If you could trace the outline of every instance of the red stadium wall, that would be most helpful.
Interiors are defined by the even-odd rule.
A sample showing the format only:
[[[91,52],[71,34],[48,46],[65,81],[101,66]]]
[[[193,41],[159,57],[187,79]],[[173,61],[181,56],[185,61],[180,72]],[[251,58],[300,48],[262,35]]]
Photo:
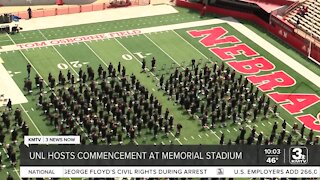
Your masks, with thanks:
[[[266,23],[258,17],[250,13],[246,13],[232,10],[220,8],[212,6],[207,6],[206,8],[206,12],[209,12],[227,16],[230,16],[242,19],[250,20],[255,22],[264,27],[265,28],[269,29],[270,27],[268,23]],[[177,6],[185,7],[201,11],[203,7],[203,5],[198,3],[192,3],[182,0],[177,0],[176,3]]]
[[[281,39],[289,44],[301,53],[308,56],[308,52],[309,42],[304,38],[294,32],[294,27],[286,23],[275,17],[272,17],[272,24],[267,23],[258,17],[253,14],[249,13],[242,12],[211,6],[206,6],[206,12],[208,12],[228,16],[252,21],[258,24],[268,31],[272,33]],[[203,9],[203,5],[198,3],[193,3],[182,0],[176,0],[176,5],[179,6],[197,10],[201,11]],[[315,59],[320,63],[320,48],[312,45],[311,53],[311,57]]]

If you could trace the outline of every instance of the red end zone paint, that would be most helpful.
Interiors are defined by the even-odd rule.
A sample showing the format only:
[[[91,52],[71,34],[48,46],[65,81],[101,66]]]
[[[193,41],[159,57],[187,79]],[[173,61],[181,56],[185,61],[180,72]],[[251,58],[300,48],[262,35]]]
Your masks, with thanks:
[[[127,31],[114,32],[99,34],[91,35],[74,37],[61,39],[57,39],[45,41],[28,43],[21,44],[17,44],[18,49],[24,49],[42,47],[56,45],[61,45],[75,43],[90,41],[95,40],[100,40],[108,38],[114,38],[119,37],[130,36],[140,34],[142,33],[141,30],[129,30]]]
[[[259,55],[260,54],[244,43],[235,44],[241,42],[239,39],[232,35],[225,36],[229,32],[222,27],[213,27],[215,28],[200,30],[193,30],[186,32],[194,38],[202,37],[199,41],[204,47],[210,47],[209,50],[223,61],[228,61],[227,64],[238,72],[247,75],[247,79],[263,92],[272,91],[276,88],[283,87],[291,87],[296,84],[296,80],[284,71],[273,71],[276,66],[264,57],[253,57]],[[316,105],[320,100],[320,98],[316,94],[286,93],[273,92],[268,94],[276,103],[286,103],[281,105],[288,113],[293,114],[304,113],[303,111],[306,109]],[[319,112],[317,119],[310,114],[296,116],[295,118],[304,123],[306,127],[315,131],[320,131],[320,114]],[[252,57],[252,59],[238,61],[234,60],[239,55],[243,55],[247,57]],[[229,43],[233,43],[234,45],[227,47],[211,47],[219,44],[226,44]],[[251,75],[260,73],[262,71],[270,71],[270,74],[256,75]]]
[[[315,131],[320,131],[320,111],[317,116],[317,118],[310,114],[308,114],[296,117],[296,119],[298,119],[301,123],[305,124],[306,127],[310,129],[313,129]]]
[[[276,92],[272,93],[269,93],[268,96],[274,100],[276,102],[280,104],[281,103],[287,102],[289,103],[281,104],[281,106],[285,109],[291,114],[303,113],[303,110],[308,108],[320,102],[320,98],[317,95],[313,94],[309,94],[287,93],[280,93]]]
[[[269,61],[263,57],[259,57],[248,60],[238,61],[230,61],[226,63],[238,72],[244,74],[256,74],[260,72],[261,71],[270,71],[276,68],[275,67],[270,61]]]
[[[220,48],[219,47],[213,48],[208,49],[212,52],[222,60],[224,61],[229,60],[235,59],[235,56],[240,55],[244,55],[247,57],[251,57],[259,55],[259,53],[258,53],[248,46],[249,45],[243,44],[239,44],[232,46],[228,47]]]
[[[199,42],[206,47],[218,45],[216,44],[235,43],[241,42],[238,38],[232,35],[229,36],[225,36],[228,32],[227,30],[226,30],[222,27],[214,27],[210,29],[200,30],[196,30],[188,31],[189,34],[193,37],[203,37]],[[224,35],[225,37],[223,37]]]
[[[262,92],[271,91],[275,89],[273,88],[280,87],[290,87],[294,85],[295,85],[296,82],[294,78],[293,78],[283,71],[278,71],[274,72],[269,73],[271,74],[259,75],[260,76],[255,75],[247,76],[247,78],[252,84],[257,85],[257,89],[258,87]]]

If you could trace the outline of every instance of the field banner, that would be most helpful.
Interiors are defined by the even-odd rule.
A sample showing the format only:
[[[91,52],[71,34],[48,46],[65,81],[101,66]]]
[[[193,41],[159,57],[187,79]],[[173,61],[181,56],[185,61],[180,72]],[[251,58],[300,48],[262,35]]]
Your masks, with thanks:
[[[103,145],[31,145],[28,147],[22,144],[20,147],[21,154],[20,173],[21,177],[74,177],[78,178],[85,177],[236,177],[284,177],[288,178],[293,177],[320,177],[320,158],[311,158],[316,156],[320,149],[319,146],[244,146],[195,145],[187,145],[183,146],[173,145],[160,145],[156,146],[152,145],[117,145],[113,146]]]

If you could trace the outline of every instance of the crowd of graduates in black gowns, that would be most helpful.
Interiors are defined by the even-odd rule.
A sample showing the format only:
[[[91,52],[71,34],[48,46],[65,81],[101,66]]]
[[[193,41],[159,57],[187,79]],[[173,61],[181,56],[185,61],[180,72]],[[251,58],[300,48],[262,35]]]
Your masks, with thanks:
[[[4,162],[4,159],[8,159],[12,166],[15,167],[17,163],[17,153],[18,146],[21,144],[18,144],[19,140],[18,137],[22,138],[26,135],[29,135],[29,128],[27,124],[24,120],[22,116],[22,111],[18,108],[14,109],[13,110],[11,98],[10,100],[9,98],[7,104],[5,108],[1,110],[0,134],[0,145],[3,149],[5,153],[6,154],[4,154],[0,152],[0,171],[6,166]],[[12,178],[12,177],[9,173],[8,175],[8,179]],[[23,142],[20,143],[23,144]]]
[[[158,99],[143,86],[134,74],[127,75],[125,67],[119,62],[115,67],[111,62],[105,70],[100,64],[96,71],[91,67],[87,65],[86,70],[80,69],[76,76],[69,69],[65,75],[61,70],[56,80],[50,72],[46,83],[38,74],[34,79],[35,88],[30,80],[31,64],[27,65],[27,77],[25,83],[25,90],[31,94],[34,88],[39,89],[37,104],[50,124],[62,135],[81,135],[81,143],[103,144],[122,144],[124,139],[128,138],[133,143],[136,137],[140,135],[144,127],[156,138],[160,132],[166,136],[175,128],[178,135],[183,127],[179,122],[174,125],[174,118],[170,113],[169,109],[164,110]],[[270,99],[253,86],[248,80],[223,64],[219,66],[215,63],[202,65],[193,59],[190,69],[186,67],[176,68],[165,81],[165,74],[159,78],[159,89],[164,90],[168,97],[182,107],[193,117],[199,120],[203,129],[215,128],[219,125],[223,128],[230,124],[238,124],[240,132],[236,138],[225,143],[224,133],[220,138],[220,144],[258,144],[289,144],[295,143],[299,145],[299,140],[306,139],[305,145],[315,145],[319,143],[319,138],[314,136],[312,129],[305,138],[305,125],[299,127],[297,123],[293,124],[290,132],[287,127],[287,121],[275,122],[269,137],[264,137],[263,132],[258,133],[255,126],[247,136],[246,124],[250,121],[254,122],[260,120],[267,121],[271,111],[272,116],[277,116],[277,105],[270,106]],[[15,147],[19,135],[23,136],[29,134],[29,127],[23,119],[19,108],[13,109],[11,100],[9,100],[6,109],[1,112],[0,135],[0,143],[4,147],[12,165],[16,164],[16,152]],[[151,71],[156,70],[156,59],[152,57],[151,66]],[[146,73],[147,63],[144,59],[142,65],[142,70]],[[11,133],[10,142],[5,141],[6,132]],[[4,157],[0,153],[0,162],[2,166]],[[7,180],[13,179],[11,174],[8,174]],[[299,134],[300,138],[293,138],[294,134]],[[44,84],[48,85],[47,89]]]
[[[166,135],[174,128],[174,118],[170,113],[168,109],[163,110],[162,105],[154,95],[147,90],[139,81],[134,74],[127,76],[125,67],[120,63],[116,66],[110,63],[106,70],[100,65],[96,73],[91,66],[87,66],[86,72],[81,69],[78,71],[79,78],[77,79],[68,71],[66,76],[60,71],[57,82],[50,73],[48,77],[48,83],[52,91],[46,93],[42,92],[38,97],[38,104],[47,118],[50,124],[54,125],[61,135],[65,135],[70,134],[77,135],[81,134],[82,129],[87,136],[82,136],[82,145],[87,142],[86,138],[95,145],[101,142],[111,145],[113,140],[119,141],[120,145],[127,136],[133,143],[137,135],[140,135],[143,128],[147,128],[156,138],[161,131]],[[35,79],[37,86],[40,87]]]
[[[271,116],[278,117],[277,104],[271,106],[270,102],[270,98],[263,93],[245,78],[241,75],[237,75],[236,71],[224,66],[224,62],[220,66],[216,63],[202,65],[192,58],[191,63],[191,67],[177,67],[169,76],[166,80],[165,75],[161,75],[159,82],[160,89],[164,90],[167,95],[178,104],[184,108],[189,114],[195,118],[200,120],[202,128],[216,128],[218,124],[222,127],[227,127],[227,124],[239,124],[240,135],[234,140],[230,140],[226,143],[224,141],[224,133],[220,138],[220,144],[252,144],[254,143],[259,144],[291,144],[293,140],[292,134],[299,134],[299,129],[298,124],[294,124],[292,129],[293,133],[287,130],[287,121],[282,122],[282,128],[281,133],[277,136],[278,122],[275,123],[269,137],[264,137],[263,132],[256,132],[256,127],[253,127],[249,136],[246,136],[246,125],[251,122],[255,122],[259,119],[267,121],[271,111]],[[306,139],[306,145],[314,144],[318,144],[320,138],[314,137],[312,129]],[[300,127],[300,135],[303,139],[305,126]]]

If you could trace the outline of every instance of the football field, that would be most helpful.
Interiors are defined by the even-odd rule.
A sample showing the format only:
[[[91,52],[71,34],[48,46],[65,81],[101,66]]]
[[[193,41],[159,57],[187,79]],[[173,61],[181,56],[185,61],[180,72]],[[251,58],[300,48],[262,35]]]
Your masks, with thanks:
[[[230,18],[216,18],[210,15],[200,19],[198,14],[185,9],[177,8],[180,13],[97,23],[93,24],[28,31],[13,35],[1,35],[0,38],[2,66],[6,69],[6,73],[15,81],[0,82],[0,87],[14,86],[14,82],[25,96],[26,100],[19,96],[15,97],[14,108],[20,108],[23,112],[23,120],[27,122],[30,129],[30,135],[55,135],[59,133],[43,114],[41,108],[37,105],[39,90],[35,87],[30,95],[24,89],[24,82],[27,77],[26,67],[29,62],[32,66],[30,78],[34,84],[34,78],[37,73],[45,80],[45,86],[49,84],[48,73],[57,78],[60,70],[66,76],[68,69],[77,79],[80,68],[86,71],[86,67],[91,66],[96,72],[100,64],[106,70],[110,62],[116,67],[119,62],[125,67],[129,79],[132,73],[159,101],[163,106],[164,111],[167,107],[174,118],[174,124],[180,123],[183,127],[180,136],[176,135],[176,129],[171,130],[167,138],[161,131],[156,139],[145,127],[142,134],[135,139],[134,144],[154,144],[158,145],[181,144],[219,144],[221,135],[225,134],[225,144],[230,138],[233,142],[240,133],[239,127],[247,128],[247,137],[254,126],[257,130],[256,133],[264,132],[264,137],[269,137],[274,123],[277,122],[280,127],[284,119],[287,123],[287,135],[291,133],[292,126],[295,122],[302,126],[298,119],[303,120],[308,119],[309,126],[319,130],[320,122],[319,112],[320,108],[319,67],[308,62],[297,54],[254,26],[246,23],[242,24]],[[251,82],[255,83],[254,91],[259,87],[260,95],[264,94],[272,98],[267,119],[261,113],[255,122],[249,121],[243,124],[233,124],[231,119],[227,119],[227,127],[220,127],[218,123],[216,128],[201,128],[200,113],[195,117],[190,116],[184,109],[159,88],[159,78],[163,75],[166,80],[178,67],[181,72],[191,67],[191,59],[195,59],[201,68],[206,65],[211,67],[215,61],[219,67],[223,63],[233,69],[238,68],[236,76],[250,77]],[[260,58],[257,67],[270,66],[264,70],[252,72],[250,68],[245,68],[250,64],[244,65],[241,72],[239,63],[255,58]],[[8,166],[0,172],[0,177],[6,177],[6,170],[10,171],[13,176],[18,179],[19,162],[16,168],[11,168],[9,160],[4,160],[4,165]],[[273,74],[279,75],[279,78],[283,77],[278,86],[268,84],[266,80],[258,80]],[[148,69],[151,69],[151,61],[153,57],[157,60],[155,71],[141,72],[142,59],[146,60]],[[252,54],[245,54],[243,49],[232,53],[237,55],[232,57],[224,48],[233,47],[239,47],[248,46],[247,50]],[[275,103],[274,100],[278,101],[278,115],[274,115],[271,110]],[[307,139],[300,139],[299,133],[293,133],[294,141],[299,140],[302,144]],[[289,98],[300,104],[299,108],[290,106]],[[213,39],[206,41],[210,33],[220,31]],[[218,41],[228,36],[234,42]],[[6,134],[6,143],[10,142],[10,133],[9,130]],[[87,135],[84,129],[78,124],[82,135]],[[50,95],[50,90],[46,86],[45,91]],[[124,144],[130,143],[127,137]],[[305,131],[305,135],[309,134],[309,129]],[[247,119],[252,120],[252,113]],[[3,147],[2,152],[4,159],[5,155]],[[283,130],[279,127],[278,134]],[[1,92],[6,99],[6,93]],[[303,65],[305,69],[296,65]],[[15,123],[11,123],[12,130]],[[319,131],[314,133],[319,136]],[[119,143],[114,139],[114,144]],[[217,40],[214,44],[211,40]],[[14,147],[18,150],[18,144]],[[316,118],[311,122],[312,117]],[[95,81],[100,82],[100,78]]]

